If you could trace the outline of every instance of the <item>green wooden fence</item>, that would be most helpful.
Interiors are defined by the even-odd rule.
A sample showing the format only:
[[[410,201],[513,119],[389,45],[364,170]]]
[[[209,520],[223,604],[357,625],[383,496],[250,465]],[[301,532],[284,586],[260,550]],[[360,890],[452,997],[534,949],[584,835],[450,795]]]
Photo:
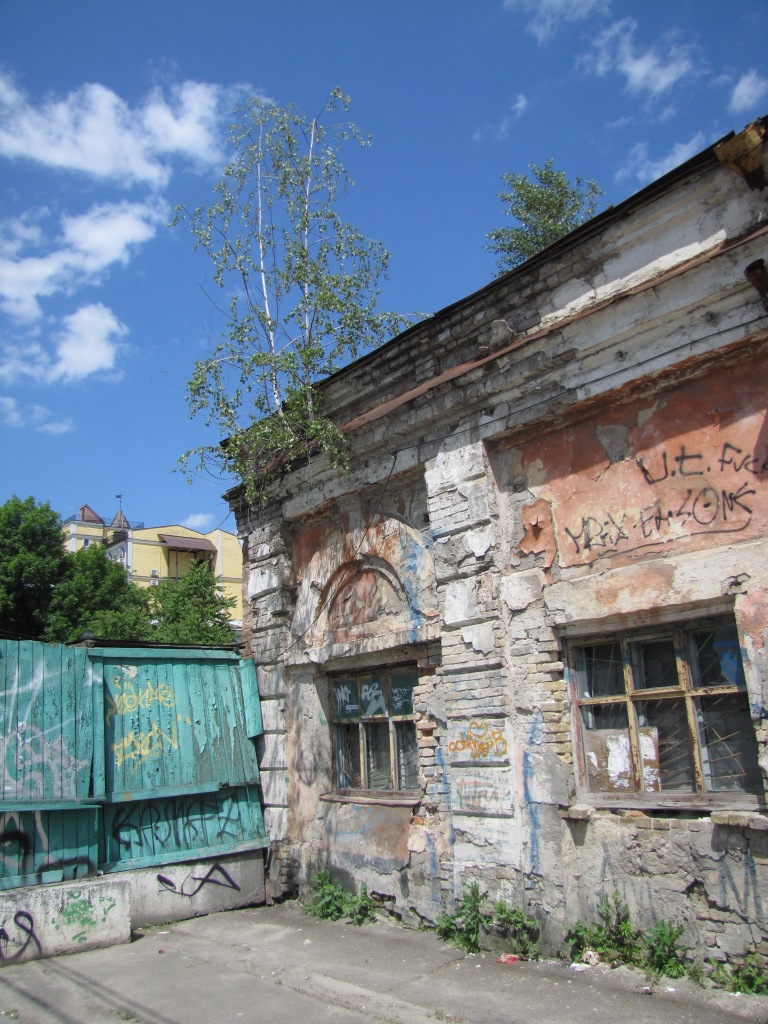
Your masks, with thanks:
[[[152,648],[74,648],[30,642],[0,641],[0,889],[77,877],[96,872],[155,865],[267,846],[260,803],[258,765],[253,741],[262,728],[254,665],[225,650]]]

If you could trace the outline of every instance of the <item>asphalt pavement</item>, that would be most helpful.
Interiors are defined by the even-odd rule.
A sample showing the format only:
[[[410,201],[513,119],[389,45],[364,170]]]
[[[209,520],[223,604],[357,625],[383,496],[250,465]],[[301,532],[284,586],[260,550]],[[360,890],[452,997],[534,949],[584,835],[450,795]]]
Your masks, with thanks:
[[[599,965],[579,972],[563,963],[551,961],[499,963],[495,954],[467,956],[438,939],[434,932],[409,930],[388,919],[359,927],[344,922],[314,922],[295,902],[228,912],[145,930],[129,944],[0,968],[0,1019],[38,1024],[230,1024],[311,1024],[379,1021],[388,1024],[434,1024],[435,1020],[460,1024],[594,1024],[598,1021],[662,1024],[729,1024],[737,1021],[768,1022],[768,997],[738,996],[695,986],[690,982],[664,980],[652,987],[642,972]]]

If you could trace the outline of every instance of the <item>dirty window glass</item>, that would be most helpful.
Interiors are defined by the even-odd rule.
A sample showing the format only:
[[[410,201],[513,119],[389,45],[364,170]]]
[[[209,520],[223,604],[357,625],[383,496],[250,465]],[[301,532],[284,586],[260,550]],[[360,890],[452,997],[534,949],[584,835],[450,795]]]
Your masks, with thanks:
[[[418,767],[418,747],[414,716],[414,690],[419,678],[413,668],[392,669],[339,677],[331,682],[331,699],[334,728],[336,782],[337,788],[383,791],[415,790],[419,788]]]
[[[691,795],[726,792],[762,794],[756,738],[749,708],[737,630],[732,619],[720,619],[651,631],[624,634],[570,645],[570,660],[580,725],[581,773],[587,789],[592,793],[647,795],[651,802],[654,794]]]

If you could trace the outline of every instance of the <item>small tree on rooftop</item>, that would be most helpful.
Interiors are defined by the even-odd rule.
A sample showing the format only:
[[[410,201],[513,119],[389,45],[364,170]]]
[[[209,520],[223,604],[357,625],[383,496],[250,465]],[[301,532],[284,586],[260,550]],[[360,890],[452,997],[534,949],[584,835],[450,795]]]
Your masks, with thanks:
[[[506,188],[497,195],[505,206],[505,213],[517,220],[519,227],[507,226],[489,231],[487,249],[497,254],[497,267],[500,273],[516,267],[588,220],[597,212],[599,199],[605,194],[595,181],[585,181],[578,176],[572,184],[562,170],[555,170],[551,156],[541,168],[534,164],[530,165],[530,175],[509,173],[501,174]]]
[[[255,500],[273,474],[317,450],[328,452],[334,465],[346,461],[341,431],[323,415],[315,384],[366,349],[384,341],[407,325],[409,318],[377,311],[378,281],[386,271],[390,253],[341,219],[337,204],[351,182],[338,154],[346,144],[365,146],[370,143],[346,117],[350,101],[336,88],[316,115],[308,118],[291,107],[281,107],[256,97],[241,110],[228,135],[232,158],[214,189],[214,201],[191,212],[179,207],[175,214],[190,223],[196,246],[208,253],[214,268],[213,281],[227,296],[225,333],[210,354],[196,363],[187,389],[191,416],[204,415],[206,424],[217,428],[216,442],[187,451],[179,461],[185,469],[208,468],[236,473],[244,482],[248,499]]]

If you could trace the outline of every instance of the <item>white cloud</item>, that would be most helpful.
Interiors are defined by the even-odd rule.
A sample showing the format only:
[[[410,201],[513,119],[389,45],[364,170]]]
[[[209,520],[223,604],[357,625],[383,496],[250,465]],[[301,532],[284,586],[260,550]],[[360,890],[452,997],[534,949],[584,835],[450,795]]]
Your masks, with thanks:
[[[80,380],[93,374],[114,370],[121,340],[129,331],[106,306],[97,303],[81,307],[74,313],[64,318],[62,330],[55,337],[56,356],[48,374],[48,381],[62,380],[66,382]]]
[[[541,45],[554,35],[563,24],[586,19],[588,16],[608,13],[611,0],[504,0],[504,7],[509,10],[524,10],[530,17],[527,27]]]
[[[592,52],[580,60],[580,65],[601,78],[613,70],[625,76],[627,90],[633,94],[644,94],[653,99],[696,71],[690,47],[669,42],[664,55],[655,46],[640,52],[633,39],[638,24],[633,18],[627,17],[604,30],[596,39]]]
[[[153,237],[159,225],[165,221],[168,212],[161,203],[102,203],[79,216],[63,216],[60,223],[59,247],[46,253],[23,255],[25,243],[39,247],[45,237],[39,226],[31,224],[28,216],[0,226],[0,304],[6,313],[20,321],[33,322],[41,317],[40,299],[59,292],[71,293],[84,284],[96,282],[112,263],[127,263],[135,248]]]
[[[0,154],[10,158],[26,158],[54,168],[78,171],[100,180],[110,180],[124,187],[142,183],[158,189],[167,185],[171,174],[170,157],[183,157],[197,165],[211,166],[220,160],[219,135],[222,113],[232,101],[233,92],[214,84],[186,82],[172,88],[166,97],[157,89],[143,104],[133,108],[108,88],[96,83],[85,84],[62,99],[49,98],[36,107],[18,88],[9,76],[0,71]]]
[[[732,92],[729,104],[729,110],[736,114],[742,114],[754,109],[757,105],[768,92],[768,79],[761,77],[756,70],[751,69],[740,78]]]
[[[213,514],[207,513],[194,513],[189,515],[186,519],[182,521],[181,525],[200,532],[205,532],[210,526],[214,518]]]
[[[17,429],[29,427],[39,432],[57,435],[70,431],[74,425],[70,419],[60,420],[52,419],[49,410],[43,406],[37,404],[22,410],[14,397],[0,396],[0,418],[5,426]]]
[[[486,125],[476,130],[473,134],[474,141],[480,141],[489,137],[502,142],[508,137],[514,123],[522,117],[529,105],[529,99],[520,92],[510,104],[510,113],[503,115],[498,123]]]
[[[689,159],[702,149],[705,143],[705,138],[702,132],[698,132],[687,142],[678,143],[664,156],[656,160],[651,160],[648,154],[648,146],[646,142],[639,143],[632,148],[626,165],[616,175],[617,181],[633,176],[643,183],[649,182],[657,179]]]
[[[112,374],[114,378],[121,341],[129,331],[111,310],[99,303],[85,305],[62,319],[60,328],[52,335],[52,348],[46,348],[40,341],[25,339],[5,343],[0,352],[0,380],[10,384],[24,379],[43,384],[60,382],[69,383],[82,380],[95,374]]]

